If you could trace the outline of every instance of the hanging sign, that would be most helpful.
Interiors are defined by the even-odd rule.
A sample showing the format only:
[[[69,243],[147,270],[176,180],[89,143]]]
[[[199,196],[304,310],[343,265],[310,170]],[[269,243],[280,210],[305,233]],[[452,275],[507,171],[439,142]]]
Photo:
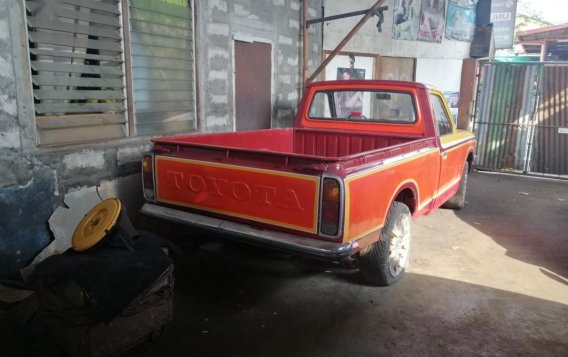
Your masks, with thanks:
[[[513,46],[516,14],[517,0],[492,0],[491,5],[491,21],[493,24],[493,31],[495,43],[495,49],[511,49]]]

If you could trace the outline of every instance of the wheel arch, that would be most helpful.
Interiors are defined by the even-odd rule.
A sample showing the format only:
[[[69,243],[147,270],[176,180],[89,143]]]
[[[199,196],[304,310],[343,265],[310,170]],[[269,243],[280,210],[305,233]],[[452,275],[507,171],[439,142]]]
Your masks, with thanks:
[[[417,184],[414,180],[406,180],[400,184],[392,198],[390,202],[395,202],[395,201],[403,203],[408,206],[408,207],[412,215],[417,210],[418,206],[419,192]]]
[[[472,167],[475,156],[473,149],[470,149],[467,156],[466,161],[468,164],[468,173],[471,172]]]

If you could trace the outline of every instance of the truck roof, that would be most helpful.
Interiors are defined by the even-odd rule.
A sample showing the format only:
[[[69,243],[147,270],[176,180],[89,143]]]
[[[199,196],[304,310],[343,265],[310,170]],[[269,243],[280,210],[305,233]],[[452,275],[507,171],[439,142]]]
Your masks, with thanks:
[[[310,87],[321,86],[363,86],[367,85],[371,86],[376,85],[405,87],[412,88],[429,89],[434,87],[422,83],[409,81],[389,80],[335,80],[331,81],[321,81],[313,82],[306,84],[306,88]]]

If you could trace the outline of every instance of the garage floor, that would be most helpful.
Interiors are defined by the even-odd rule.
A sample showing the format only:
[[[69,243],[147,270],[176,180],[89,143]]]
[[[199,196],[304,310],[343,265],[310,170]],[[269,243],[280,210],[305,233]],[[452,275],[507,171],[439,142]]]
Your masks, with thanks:
[[[126,354],[130,356],[482,356],[568,356],[568,182],[475,172],[470,177],[467,206],[463,211],[440,210],[415,222],[411,264],[404,279],[392,288],[366,286],[356,271],[215,239],[196,232],[182,233],[175,239],[184,252],[176,262],[176,288],[174,300],[174,321],[168,325],[157,343],[147,343]],[[50,345],[32,332],[8,328],[0,331],[1,345],[14,356],[49,355]],[[164,224],[145,220],[147,224],[163,229]]]
[[[225,242],[205,240],[198,233],[178,240],[185,252],[176,265],[175,317],[157,344],[140,348],[131,355],[162,356],[445,356],[453,355],[506,356],[568,356],[568,182],[474,172],[470,177],[467,207],[461,211],[440,210],[415,222],[411,263],[407,275],[398,285],[388,288],[366,286],[355,271],[344,270],[339,267],[276,254],[258,249]]]

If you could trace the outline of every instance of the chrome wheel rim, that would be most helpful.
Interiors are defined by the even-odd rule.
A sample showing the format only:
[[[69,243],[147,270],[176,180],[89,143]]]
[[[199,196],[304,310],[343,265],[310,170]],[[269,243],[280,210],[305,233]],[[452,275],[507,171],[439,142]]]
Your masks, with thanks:
[[[410,231],[410,216],[406,215],[402,215],[396,222],[392,231],[392,235],[390,241],[389,264],[389,270],[392,276],[395,277],[401,274],[407,266],[409,256],[411,236]]]

